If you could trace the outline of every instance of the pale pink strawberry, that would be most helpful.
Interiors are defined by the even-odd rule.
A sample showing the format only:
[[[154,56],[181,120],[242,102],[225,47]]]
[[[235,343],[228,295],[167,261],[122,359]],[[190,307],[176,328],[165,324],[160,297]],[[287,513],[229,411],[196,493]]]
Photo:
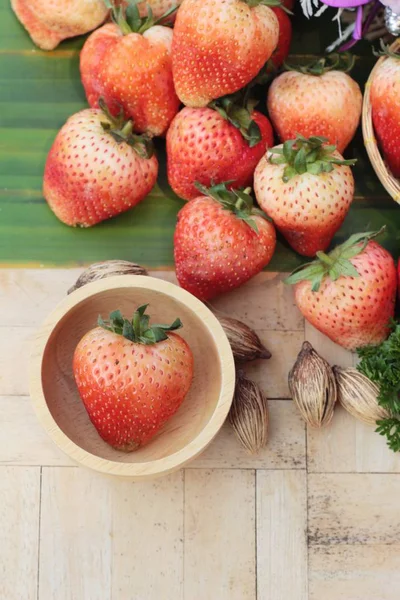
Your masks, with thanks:
[[[390,325],[394,315],[397,282],[396,267],[393,259],[389,252],[372,239],[376,234],[365,233],[352,235],[344,244],[335,248],[329,255],[319,252],[317,260],[298,269],[286,281],[294,286],[296,304],[306,319],[316,328],[336,343],[350,350],[367,345],[378,345],[390,334]]]

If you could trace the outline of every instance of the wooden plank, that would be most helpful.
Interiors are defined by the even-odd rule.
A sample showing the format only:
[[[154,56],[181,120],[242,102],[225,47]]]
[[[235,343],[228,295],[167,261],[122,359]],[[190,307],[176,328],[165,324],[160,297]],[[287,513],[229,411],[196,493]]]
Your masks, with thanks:
[[[397,499],[400,494],[400,479],[396,476],[384,474],[310,474],[308,480],[309,514],[309,541],[310,545],[363,544],[371,545],[390,544],[398,544],[400,539],[400,523]]]
[[[284,284],[285,275],[277,273],[261,273],[239,288],[212,300],[210,303],[217,316],[220,315],[240,319],[258,332],[266,330],[304,331],[304,319],[295,304],[292,287]]]
[[[232,468],[299,469],[305,467],[305,426],[292,402],[270,401],[270,435],[267,447],[256,456],[249,455],[238,442],[230,425],[226,424],[207,450],[193,462],[188,465],[189,468]],[[19,465],[73,466],[72,461],[59,450],[42,428],[32,408],[30,398],[25,396],[0,396],[0,407],[3,425],[0,429],[0,463]]]
[[[3,395],[26,395],[29,393],[28,382],[28,367],[31,345],[35,331],[35,327],[0,327],[0,393]]]
[[[352,353],[331,341],[331,340],[316,329],[307,321],[305,321],[305,339],[311,343],[316,351],[332,366],[337,365],[344,367],[353,366],[354,356]]]
[[[1,466],[0,472],[0,597],[5,600],[37,600],[38,549],[40,500],[40,468],[5,467]]]
[[[134,484],[126,482],[113,483],[111,487],[112,499],[112,598],[118,599],[159,600],[167,596],[176,599],[183,598],[183,529],[184,525],[183,500],[183,471],[152,482]]]
[[[184,595],[185,599],[256,600],[255,551],[255,478],[254,471],[236,470],[187,470],[185,474],[185,544]]]
[[[307,446],[308,468],[309,472],[353,472],[400,473],[400,455],[391,451],[387,446],[385,438],[377,434],[374,427],[366,425],[353,417],[341,407],[337,405],[332,423],[326,428],[318,429],[307,428]]]
[[[309,557],[309,600],[398,600],[400,587],[400,545],[391,545],[384,544],[370,546],[360,545],[314,546],[310,548]]]
[[[277,471],[269,472],[261,470],[257,472],[257,562],[258,598],[264,600],[307,600],[307,543],[306,539],[307,513],[306,473],[302,471]]]
[[[111,548],[112,522],[110,481],[84,469],[74,468],[43,467],[42,478],[42,489],[39,578],[39,600],[54,598],[58,600],[107,599],[111,598]]]
[[[269,400],[269,437],[267,447],[254,456],[249,455],[239,443],[230,425],[226,424],[206,451],[188,466],[188,468],[242,468],[265,469],[300,469],[305,468],[305,426],[294,405],[291,401]]]
[[[270,351],[272,355],[271,359],[248,363],[243,367],[249,377],[258,383],[266,394],[268,398],[275,399],[280,398],[284,399],[290,397],[290,393],[288,387],[288,374],[294,363],[301,348],[304,338],[304,332],[300,331],[258,331],[261,340]]]
[[[29,465],[68,466],[75,465],[64,453],[60,451],[41,426],[35,414],[29,396],[0,396],[0,409],[2,416],[2,425],[0,429],[0,463],[12,465]]]
[[[133,590],[137,599],[159,600],[163,589],[171,590],[176,598],[181,598],[183,554],[182,536],[183,526],[183,485],[181,473],[154,482],[134,484],[113,478],[106,478],[80,468],[43,467],[39,600],[53,598],[71,600],[91,599],[108,600],[112,598],[130,598]]]

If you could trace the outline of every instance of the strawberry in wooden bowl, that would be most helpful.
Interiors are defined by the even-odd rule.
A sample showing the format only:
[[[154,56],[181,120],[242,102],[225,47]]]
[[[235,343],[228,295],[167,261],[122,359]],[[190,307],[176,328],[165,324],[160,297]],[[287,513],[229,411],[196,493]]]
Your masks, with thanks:
[[[92,281],[70,293],[49,316],[37,334],[31,358],[30,383],[31,396],[39,419],[55,443],[74,460],[84,466],[106,473],[137,480],[154,477],[176,470],[203,451],[218,432],[227,417],[232,401],[235,383],[235,369],[231,347],[219,321],[204,304],[179,286],[147,276],[122,274]],[[108,315],[116,306],[121,310],[112,315],[112,322],[96,327],[98,315]],[[147,304],[151,324],[142,307]],[[122,315],[131,315],[128,321]],[[169,323],[171,327],[156,324]]]
[[[89,36],[80,54],[80,67],[82,81],[90,107],[97,107],[100,97],[104,98],[112,114],[117,115],[122,107],[126,117],[133,119],[135,131],[147,133],[152,136],[163,135],[178,110],[180,103],[175,91],[172,75],[171,47],[173,34],[171,28],[158,24],[162,19],[155,20],[151,12],[141,18],[136,3],[132,0],[125,9],[111,2],[113,22],[105,25]]]
[[[119,310],[112,312],[107,323],[99,316],[98,326],[85,334],[76,347],[73,360],[73,371],[80,395],[92,422],[103,439],[115,449],[130,452],[149,442],[164,424],[179,408],[189,390],[193,376],[193,354],[184,339],[173,332],[183,326],[179,318],[170,325],[149,325],[150,318],[146,313],[147,306],[143,305],[135,311],[132,320],[124,318]]]

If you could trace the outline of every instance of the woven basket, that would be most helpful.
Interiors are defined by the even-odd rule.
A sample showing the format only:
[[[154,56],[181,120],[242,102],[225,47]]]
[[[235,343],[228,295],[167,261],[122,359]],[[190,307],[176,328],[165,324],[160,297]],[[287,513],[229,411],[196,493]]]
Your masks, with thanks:
[[[362,126],[364,142],[366,149],[373,167],[381,183],[396,202],[400,203],[400,180],[396,179],[388,169],[380,152],[377,141],[375,137],[372,120],[372,114],[370,98],[370,88],[375,73],[380,64],[387,58],[382,56],[377,62],[370,75],[365,87],[363,103],[362,122]],[[400,48],[400,37],[392,44],[391,49],[396,50]]]

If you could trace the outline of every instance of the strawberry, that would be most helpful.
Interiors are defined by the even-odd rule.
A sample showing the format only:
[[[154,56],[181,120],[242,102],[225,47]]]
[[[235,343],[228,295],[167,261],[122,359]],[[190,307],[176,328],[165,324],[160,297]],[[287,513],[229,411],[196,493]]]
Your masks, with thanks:
[[[270,57],[278,42],[279,28],[278,19],[268,6],[263,5],[264,0],[183,0],[176,17],[172,49],[172,58],[174,82],[178,96],[185,105],[192,107],[205,107],[212,100],[238,91],[254,78]]]
[[[345,161],[333,146],[326,146],[326,138],[312,137],[308,139],[298,136],[295,140],[291,140],[270,150],[261,160],[256,169],[254,176],[254,188],[257,200],[262,209],[273,219],[274,223],[297,253],[307,256],[314,256],[317,251],[324,250],[328,247],[335,233],[340,227],[350,207],[354,193],[354,180],[349,165],[355,164],[354,160]]]
[[[273,139],[272,127],[266,117],[251,108],[247,109],[234,105],[230,97],[226,97],[218,103],[214,103],[215,110],[209,107],[199,108],[185,107],[173,120],[167,134],[167,153],[168,179],[172,188],[181,197],[189,201],[199,195],[194,182],[199,182],[208,187],[213,184],[229,180],[234,187],[244,187],[251,184],[255,167],[265,152],[267,147],[272,145]]]
[[[317,260],[301,267],[285,281],[295,286],[295,302],[306,319],[316,328],[336,343],[350,350],[367,345],[375,345],[381,343],[389,334],[391,321],[394,315],[396,288],[396,266],[390,253],[372,239],[377,233],[354,234],[343,244],[335,248],[329,255],[319,251]]]
[[[190,388],[193,376],[193,354],[183,338],[172,332],[182,326],[178,318],[171,326],[157,325],[149,326],[149,316],[145,314],[147,304],[135,310],[132,321],[126,320],[118,310],[110,314],[110,322],[105,322],[99,317],[99,326],[89,331],[78,343],[73,358],[73,371],[78,390],[91,421],[104,441],[119,451],[130,452],[149,442],[172,415],[178,410]]]
[[[208,189],[198,184],[199,190],[206,194],[189,201],[179,212],[174,238],[174,246],[176,274],[181,286],[202,300],[207,300],[219,294],[240,286],[263,269],[270,261],[274,252],[276,241],[275,229],[262,212],[254,208],[251,196],[245,191],[228,191],[225,184],[220,184]]]
[[[182,0],[147,0],[143,1],[139,1],[138,6],[141,16],[146,16],[148,12],[148,7],[150,7],[154,17],[158,19],[158,18],[163,17],[164,14],[170,11],[181,4]],[[175,11],[169,18],[168,16],[168,21],[175,19]]]
[[[330,143],[336,145],[338,150],[341,154],[353,138],[361,116],[362,96],[359,86],[347,73],[338,70],[341,66],[339,58],[329,66],[324,58],[310,65],[298,67],[299,71],[292,70],[281,74],[274,80],[269,89],[267,102],[268,110],[272,123],[282,141],[293,139],[298,134],[308,137],[313,136],[322,136],[327,138]],[[348,70],[352,65],[346,65]]]
[[[385,48],[383,52],[387,57],[376,70],[372,80],[370,91],[370,95],[373,123],[376,135],[387,163],[394,176],[400,179],[400,63],[400,53],[393,52]]]
[[[287,58],[289,54],[292,37],[292,24],[288,15],[285,10],[279,7],[275,7],[271,6],[271,10],[275,13],[279,23],[279,36],[277,45],[270,59],[276,69],[278,69],[284,62]]]
[[[122,117],[112,118],[102,103],[103,109],[86,109],[70,117],[58,134],[47,157],[44,174],[43,193],[50,207],[59,219],[68,225],[88,227],[128,210],[140,202],[151,190],[156,182],[158,171],[158,162],[156,156],[152,154],[152,144],[147,137],[132,134],[133,125],[131,121],[125,122]]]
[[[28,32],[35,44],[45,50],[53,50],[64,39],[84,34],[94,29],[104,22],[107,16],[108,10],[103,0],[87,0],[83,2],[79,0],[50,0],[11,0],[11,6],[19,20]]]
[[[80,57],[80,65],[82,81],[90,107],[97,107],[100,96],[104,98],[112,113],[116,115],[122,107],[127,118],[133,118],[136,132],[144,132],[153,136],[162,135],[179,109],[179,100],[175,92],[173,81],[171,56],[172,30],[167,27],[157,25],[151,14],[145,18],[140,18],[138,7],[132,2],[127,9],[117,7],[113,9],[114,23],[107,24],[90,35],[83,48]]]

